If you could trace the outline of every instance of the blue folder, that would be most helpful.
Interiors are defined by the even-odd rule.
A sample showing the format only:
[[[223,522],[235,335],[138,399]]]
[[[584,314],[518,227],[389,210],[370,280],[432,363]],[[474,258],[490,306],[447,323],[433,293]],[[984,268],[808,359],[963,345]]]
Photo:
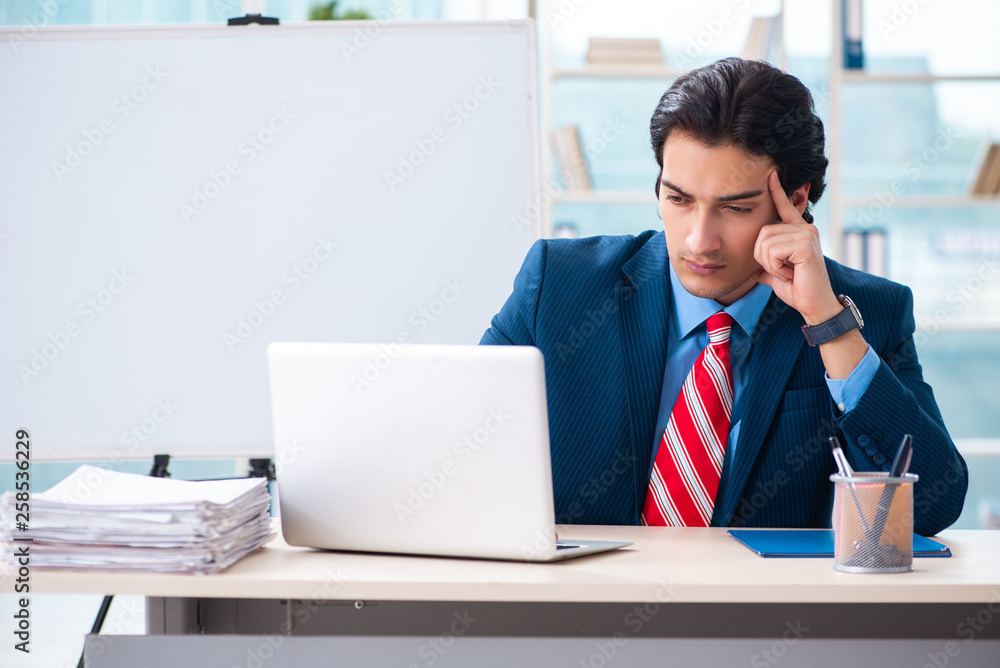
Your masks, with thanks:
[[[727,532],[757,554],[764,557],[791,558],[817,558],[834,556],[834,533],[832,529],[798,529],[750,530],[734,529]],[[925,537],[913,534],[913,557],[951,557],[951,552],[947,546]]]

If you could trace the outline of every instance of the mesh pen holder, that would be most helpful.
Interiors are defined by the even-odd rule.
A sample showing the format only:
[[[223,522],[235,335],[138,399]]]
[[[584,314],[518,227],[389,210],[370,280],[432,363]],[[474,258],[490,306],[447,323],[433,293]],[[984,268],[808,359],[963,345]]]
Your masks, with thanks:
[[[836,484],[832,524],[835,538],[834,570],[855,573],[890,573],[913,571],[913,485],[919,478],[913,474],[890,478],[886,472],[857,472],[851,476],[831,475],[829,479]]]

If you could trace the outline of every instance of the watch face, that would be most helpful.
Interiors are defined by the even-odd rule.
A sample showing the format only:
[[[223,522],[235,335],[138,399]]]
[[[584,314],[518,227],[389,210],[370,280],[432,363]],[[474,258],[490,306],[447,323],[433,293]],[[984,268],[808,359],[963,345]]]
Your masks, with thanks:
[[[855,318],[858,324],[858,328],[862,328],[864,326],[864,322],[859,310],[853,301],[847,295],[838,295],[838,301],[848,309],[849,309]]]

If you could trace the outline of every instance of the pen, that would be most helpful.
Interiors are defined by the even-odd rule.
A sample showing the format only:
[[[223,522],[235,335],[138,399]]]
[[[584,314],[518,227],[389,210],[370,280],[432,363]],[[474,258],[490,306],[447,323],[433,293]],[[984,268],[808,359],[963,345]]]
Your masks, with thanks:
[[[840,475],[849,478],[853,476],[853,470],[846,458],[838,439],[834,435],[828,439],[832,449],[833,456],[837,464]],[[866,536],[870,534],[871,529],[866,520],[858,499],[857,499],[855,487],[852,482],[848,482],[849,492],[865,532]]]
[[[872,531],[871,544],[878,544],[886,522],[896,488],[896,484],[886,483],[880,498]],[[896,478],[905,474],[912,458],[912,438],[911,434],[905,434],[894,459],[889,475],[890,478]]]
[[[838,439],[834,435],[828,439],[831,446],[834,458],[838,467],[840,475],[847,477],[851,477],[853,474],[853,470],[846,458]]]
[[[893,462],[890,472],[890,477],[900,477],[906,474],[912,459],[912,436],[909,434],[905,434]]]

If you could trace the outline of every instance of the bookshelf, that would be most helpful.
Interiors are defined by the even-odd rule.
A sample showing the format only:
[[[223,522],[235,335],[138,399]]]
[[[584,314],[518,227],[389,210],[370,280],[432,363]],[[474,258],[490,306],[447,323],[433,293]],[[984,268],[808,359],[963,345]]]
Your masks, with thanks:
[[[831,0],[832,24],[829,82],[829,101],[831,110],[826,129],[830,164],[827,174],[827,187],[824,197],[828,198],[830,209],[830,237],[835,244],[827,253],[838,260],[844,256],[844,214],[847,209],[867,207],[876,201],[874,197],[853,197],[843,195],[843,183],[841,178],[842,156],[841,100],[844,87],[848,85],[885,84],[889,83],[920,84],[944,82],[1000,82],[1000,72],[991,74],[935,73],[887,73],[848,69],[844,67],[843,27],[841,9],[842,0]],[[927,195],[898,196],[892,206],[917,208],[995,207],[1000,207],[1000,196],[965,195]],[[1000,455],[1000,444],[996,452]]]
[[[928,90],[927,96],[946,101],[958,85],[985,85],[991,96],[1000,79],[996,63],[975,72],[976,56],[971,47],[966,61],[953,63],[956,70],[945,73],[850,70],[844,68],[840,0],[829,0],[831,35],[830,61],[811,71],[811,85],[821,82],[822,89],[813,91],[826,123],[828,159],[827,189],[820,204],[824,209],[818,221],[823,230],[825,252],[836,260],[845,261],[845,230],[857,229],[862,211],[879,203],[874,191],[868,195],[865,176],[853,171],[865,147],[844,134],[870,129],[854,127],[858,113],[843,114],[845,109],[854,110],[858,95],[875,105],[859,112],[865,118],[880,123],[894,110],[877,106],[894,103],[895,95],[881,93],[883,87],[896,86],[904,99],[911,91]],[[922,294],[925,314],[916,314],[919,328],[924,327],[925,321],[936,317],[939,299],[951,318],[944,322],[931,322],[931,339],[936,332],[974,336],[1000,334],[997,318],[987,313],[973,317],[972,309],[961,310],[943,299],[954,288],[960,288],[976,269],[974,257],[963,269],[956,253],[936,264],[938,247],[920,237],[940,219],[942,231],[987,235],[989,243],[1000,237],[1000,224],[994,229],[989,221],[1000,220],[1000,195],[972,195],[972,187],[979,165],[964,153],[949,165],[950,173],[926,187],[907,180],[908,190],[895,196],[890,207],[894,211],[874,227],[885,227],[884,243],[891,258],[886,269],[890,278],[905,283],[934,275],[940,291]],[[549,137],[555,121],[573,123],[578,114],[567,112],[565,92],[560,88],[558,115],[553,113],[554,90],[559,86],[583,86],[572,82],[590,78],[601,92],[585,99],[600,106],[600,113],[613,113],[623,105],[612,84],[616,80],[636,80],[665,89],[683,72],[669,56],[662,66],[643,64],[607,64],[553,65],[552,51],[554,27],[539,13],[540,72],[545,176],[554,182],[559,164],[554,160]],[[554,212],[556,222],[566,219],[582,221],[582,235],[618,231],[594,227],[609,219],[634,215],[638,205],[656,207],[651,178],[635,190],[606,180],[610,168],[604,165],[592,190],[564,189],[543,208],[543,231],[551,236]],[[963,452],[978,456],[1000,456],[1000,438],[956,438]],[[892,180],[906,160],[891,157],[871,163],[870,181]],[[929,116],[919,107],[918,113],[909,115],[905,129],[926,129],[929,137],[948,120],[940,116]],[[784,38],[785,2],[781,3],[774,64],[788,71]],[[927,251],[909,260],[910,266],[900,271],[908,252],[922,243]],[[899,221],[910,216],[924,222],[913,231],[899,225]],[[582,207],[603,207],[591,218],[583,218]],[[969,186],[962,191],[960,172],[968,167]],[[677,46],[676,39],[663,41],[668,48]],[[994,356],[983,368],[995,369]],[[882,153],[896,156],[894,147]],[[976,139],[975,130],[964,139]],[[628,142],[636,143],[635,134],[628,137]]]
[[[683,71],[664,66],[636,64],[631,65],[619,64],[591,64],[573,68],[551,68],[550,73],[550,80],[554,82],[564,78],[646,78],[671,80],[681,75]]]
[[[537,21],[539,36],[540,81],[542,86],[540,98],[541,105],[543,157],[542,165],[547,185],[562,181],[556,175],[562,168],[555,154],[552,138],[555,127],[553,108],[554,89],[563,81],[584,79],[607,80],[649,80],[662,82],[662,91],[666,90],[674,79],[689,71],[665,64],[586,63],[575,66],[555,66],[552,51],[552,26],[545,18],[546,14],[559,0],[538,0],[529,4],[531,14]],[[551,236],[553,232],[553,210],[557,205],[569,203],[616,204],[648,204],[655,207],[656,197],[652,187],[633,190],[609,189],[577,189],[570,186],[557,189],[558,193],[542,209],[542,235]],[[786,58],[782,41],[784,0],[779,0],[777,14],[772,18],[774,33],[762,39],[773,39],[777,53],[777,63],[784,68]],[[751,28],[748,42],[758,41],[752,47],[749,43],[746,48],[760,48],[762,38],[759,30],[767,30],[768,26],[755,24],[762,22],[758,17]]]
[[[644,204],[656,201],[654,192],[651,187],[648,191],[604,190],[574,190],[568,189],[558,196],[558,202],[576,202],[610,204],[616,203],[627,204]]]
[[[872,197],[845,195],[840,171],[842,163],[840,115],[842,92],[845,86],[857,85],[1000,82],[1000,73],[951,73],[947,74],[872,72],[844,69],[843,64],[843,43],[841,35],[841,0],[830,0],[832,16],[832,51],[830,61],[828,101],[831,111],[827,124],[829,168],[827,177],[828,185],[824,198],[830,209],[828,227],[831,246],[827,253],[836,259],[843,259],[844,218],[847,210],[865,207],[877,201]],[[560,165],[554,157],[550,139],[554,125],[552,102],[554,90],[562,81],[576,79],[616,80],[627,79],[661,80],[665,91],[673,79],[687,71],[666,65],[588,63],[573,67],[553,65],[551,27],[542,17],[538,23],[541,67],[545,70],[542,74],[543,168],[550,183],[555,183]],[[626,204],[656,203],[652,188],[637,190],[606,189],[588,190],[565,188],[544,208],[542,224],[545,233],[552,233],[553,207],[567,203]],[[912,194],[896,197],[893,205],[902,208],[992,207],[1000,205],[1000,197],[967,194],[931,195]],[[777,57],[775,64],[787,70],[783,35],[784,1],[778,6],[776,42]],[[536,15],[543,17],[548,3],[539,0]]]
[[[893,205],[902,208],[943,208],[967,206],[1000,206],[1000,200],[997,196],[969,195],[923,195],[901,196],[895,198]],[[866,207],[874,201],[873,197],[844,196],[839,199],[845,209]]]
[[[840,78],[842,83],[922,83],[945,82],[988,82],[1000,80],[1000,73],[994,74],[944,74],[922,73],[869,73],[862,71],[845,70],[841,68]]]

